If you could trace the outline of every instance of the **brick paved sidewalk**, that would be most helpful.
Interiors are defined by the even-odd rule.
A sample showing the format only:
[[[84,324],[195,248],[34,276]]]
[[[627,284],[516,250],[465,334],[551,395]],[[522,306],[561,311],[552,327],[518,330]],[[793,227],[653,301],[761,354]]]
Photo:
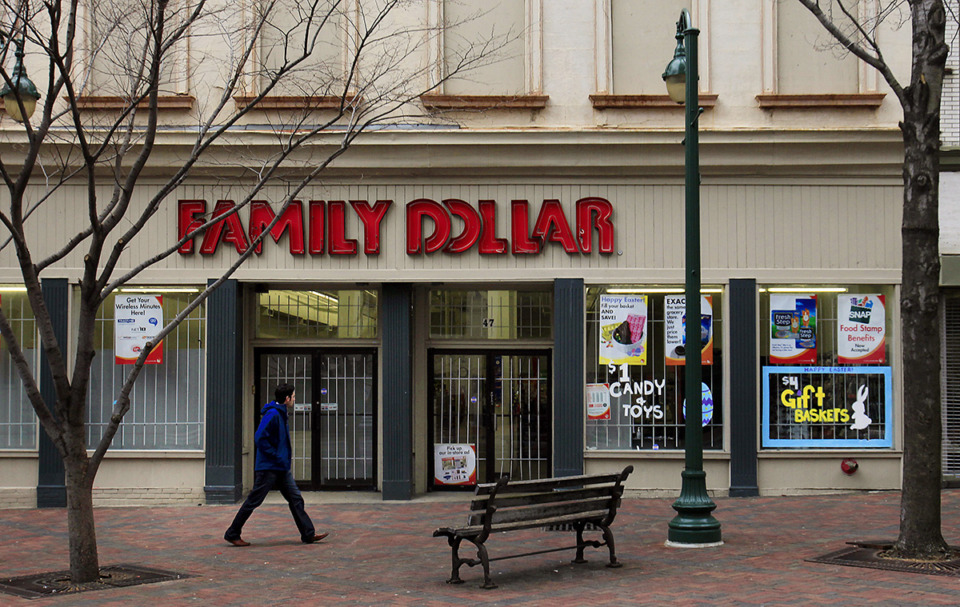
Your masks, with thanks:
[[[195,576],[184,580],[31,600],[0,594],[0,606],[225,605],[447,605],[456,604],[565,605],[960,605],[960,578],[808,563],[803,560],[844,548],[847,540],[895,539],[898,521],[899,493],[878,493],[807,497],[719,498],[716,515],[723,525],[724,547],[705,549],[680,549],[664,547],[672,499],[626,499],[613,527],[622,569],[605,569],[605,549],[587,552],[588,564],[572,565],[572,551],[493,562],[490,570],[500,589],[479,590],[480,568],[462,568],[463,586],[446,585],[450,558],[445,539],[430,537],[435,526],[463,521],[464,504],[432,499],[385,503],[334,495],[325,503],[307,506],[319,530],[332,532],[322,544],[301,545],[287,508],[274,503],[261,506],[248,523],[243,537],[255,545],[238,549],[225,543],[221,537],[236,507],[103,508],[97,511],[101,565],[134,564],[177,571]],[[66,526],[64,510],[0,510],[0,578],[67,568]],[[531,531],[493,537],[488,545],[492,555],[570,545],[573,533]],[[943,492],[944,535],[949,543],[960,545],[960,491]]]

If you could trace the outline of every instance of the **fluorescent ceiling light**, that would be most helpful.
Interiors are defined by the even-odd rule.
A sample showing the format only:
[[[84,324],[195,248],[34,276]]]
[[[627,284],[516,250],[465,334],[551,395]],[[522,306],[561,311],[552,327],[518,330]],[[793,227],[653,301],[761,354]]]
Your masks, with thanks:
[[[0,286],[0,292],[26,292],[27,288],[24,286]]]
[[[330,303],[337,304],[340,302],[337,298],[315,291],[308,291],[313,295],[321,299],[329,301]]]
[[[769,287],[765,290],[772,293],[841,293],[848,292],[848,287],[811,287],[807,288],[791,287]]]
[[[199,288],[183,287],[127,287],[118,289],[119,292],[134,293],[197,293],[201,290]]]
[[[686,292],[683,288],[675,287],[652,287],[650,288],[612,288],[606,289],[606,293],[615,294],[682,294]],[[700,293],[722,293],[722,288],[701,288]]]

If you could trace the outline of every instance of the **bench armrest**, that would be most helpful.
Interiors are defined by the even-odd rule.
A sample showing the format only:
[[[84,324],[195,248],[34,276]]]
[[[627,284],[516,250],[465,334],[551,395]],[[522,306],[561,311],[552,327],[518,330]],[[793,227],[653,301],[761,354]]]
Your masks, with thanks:
[[[632,465],[628,465],[622,471],[619,478],[614,486],[611,490],[612,497],[609,512],[601,524],[608,527],[614,522],[618,507],[621,505],[621,500],[624,489],[623,484],[627,477],[632,473],[634,469]]]

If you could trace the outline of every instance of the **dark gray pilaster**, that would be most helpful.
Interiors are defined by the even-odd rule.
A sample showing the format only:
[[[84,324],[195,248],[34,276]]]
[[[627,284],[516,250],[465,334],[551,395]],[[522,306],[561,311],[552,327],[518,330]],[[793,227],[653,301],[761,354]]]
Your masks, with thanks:
[[[65,473],[62,459],[60,454],[44,430],[39,431],[39,443],[38,448],[39,466],[37,492],[37,508],[66,507]],[[64,354],[68,343],[69,301],[69,285],[67,279],[44,279],[41,286],[45,303],[48,309],[57,341]],[[57,399],[55,387],[46,356],[41,349],[40,376],[40,390],[44,401],[52,410]]]
[[[412,355],[411,326],[412,289],[410,284],[384,284],[382,291],[381,319],[383,368],[383,465],[382,496],[384,500],[411,500],[413,489],[412,436],[412,372],[411,359]]]
[[[554,386],[553,401],[555,419],[554,452],[554,475],[559,476],[583,475],[584,363],[584,337],[585,323],[584,300],[584,281],[580,279],[557,279],[554,284],[554,359],[553,364]]]
[[[240,288],[236,280],[227,280],[207,299],[206,387],[206,470],[204,490],[208,504],[236,503],[242,495],[242,343],[242,308],[240,304]]]
[[[757,384],[758,359],[757,352],[757,288],[755,279],[732,279],[729,285],[729,332],[730,338],[729,357],[731,384],[730,394],[731,478],[730,495],[737,497],[758,496],[757,455],[757,421],[758,417]]]

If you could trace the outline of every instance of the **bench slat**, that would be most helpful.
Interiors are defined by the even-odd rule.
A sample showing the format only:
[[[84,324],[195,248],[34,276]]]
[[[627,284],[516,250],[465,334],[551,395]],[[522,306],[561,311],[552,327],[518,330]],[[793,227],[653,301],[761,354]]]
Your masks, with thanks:
[[[496,497],[496,504],[498,508],[568,501],[603,496],[610,496],[613,486],[606,487],[594,487],[582,489],[567,489],[553,492],[524,495],[512,495],[508,497]],[[483,511],[487,508],[488,498],[482,497],[471,501],[471,510],[478,511]]]
[[[549,491],[555,489],[567,487],[576,487],[607,483],[614,483],[622,478],[620,472],[606,475],[582,475],[539,480],[517,481],[511,481],[498,490],[498,494]],[[489,495],[497,485],[496,483],[477,484],[476,495]]]
[[[610,513],[608,509],[585,512],[563,516],[558,516],[535,520],[509,522],[496,524],[491,527],[492,532],[516,530],[582,521],[587,522],[600,522]],[[483,525],[470,525],[465,527],[455,528],[441,528],[434,531],[434,536],[449,535],[464,537],[471,537],[479,535],[483,530]]]
[[[491,520],[494,526],[502,523],[538,520],[600,510],[605,509],[608,513],[614,498],[608,496],[603,497],[556,504],[508,508],[502,509],[498,507]],[[474,513],[468,517],[468,526],[482,524],[484,513]]]

